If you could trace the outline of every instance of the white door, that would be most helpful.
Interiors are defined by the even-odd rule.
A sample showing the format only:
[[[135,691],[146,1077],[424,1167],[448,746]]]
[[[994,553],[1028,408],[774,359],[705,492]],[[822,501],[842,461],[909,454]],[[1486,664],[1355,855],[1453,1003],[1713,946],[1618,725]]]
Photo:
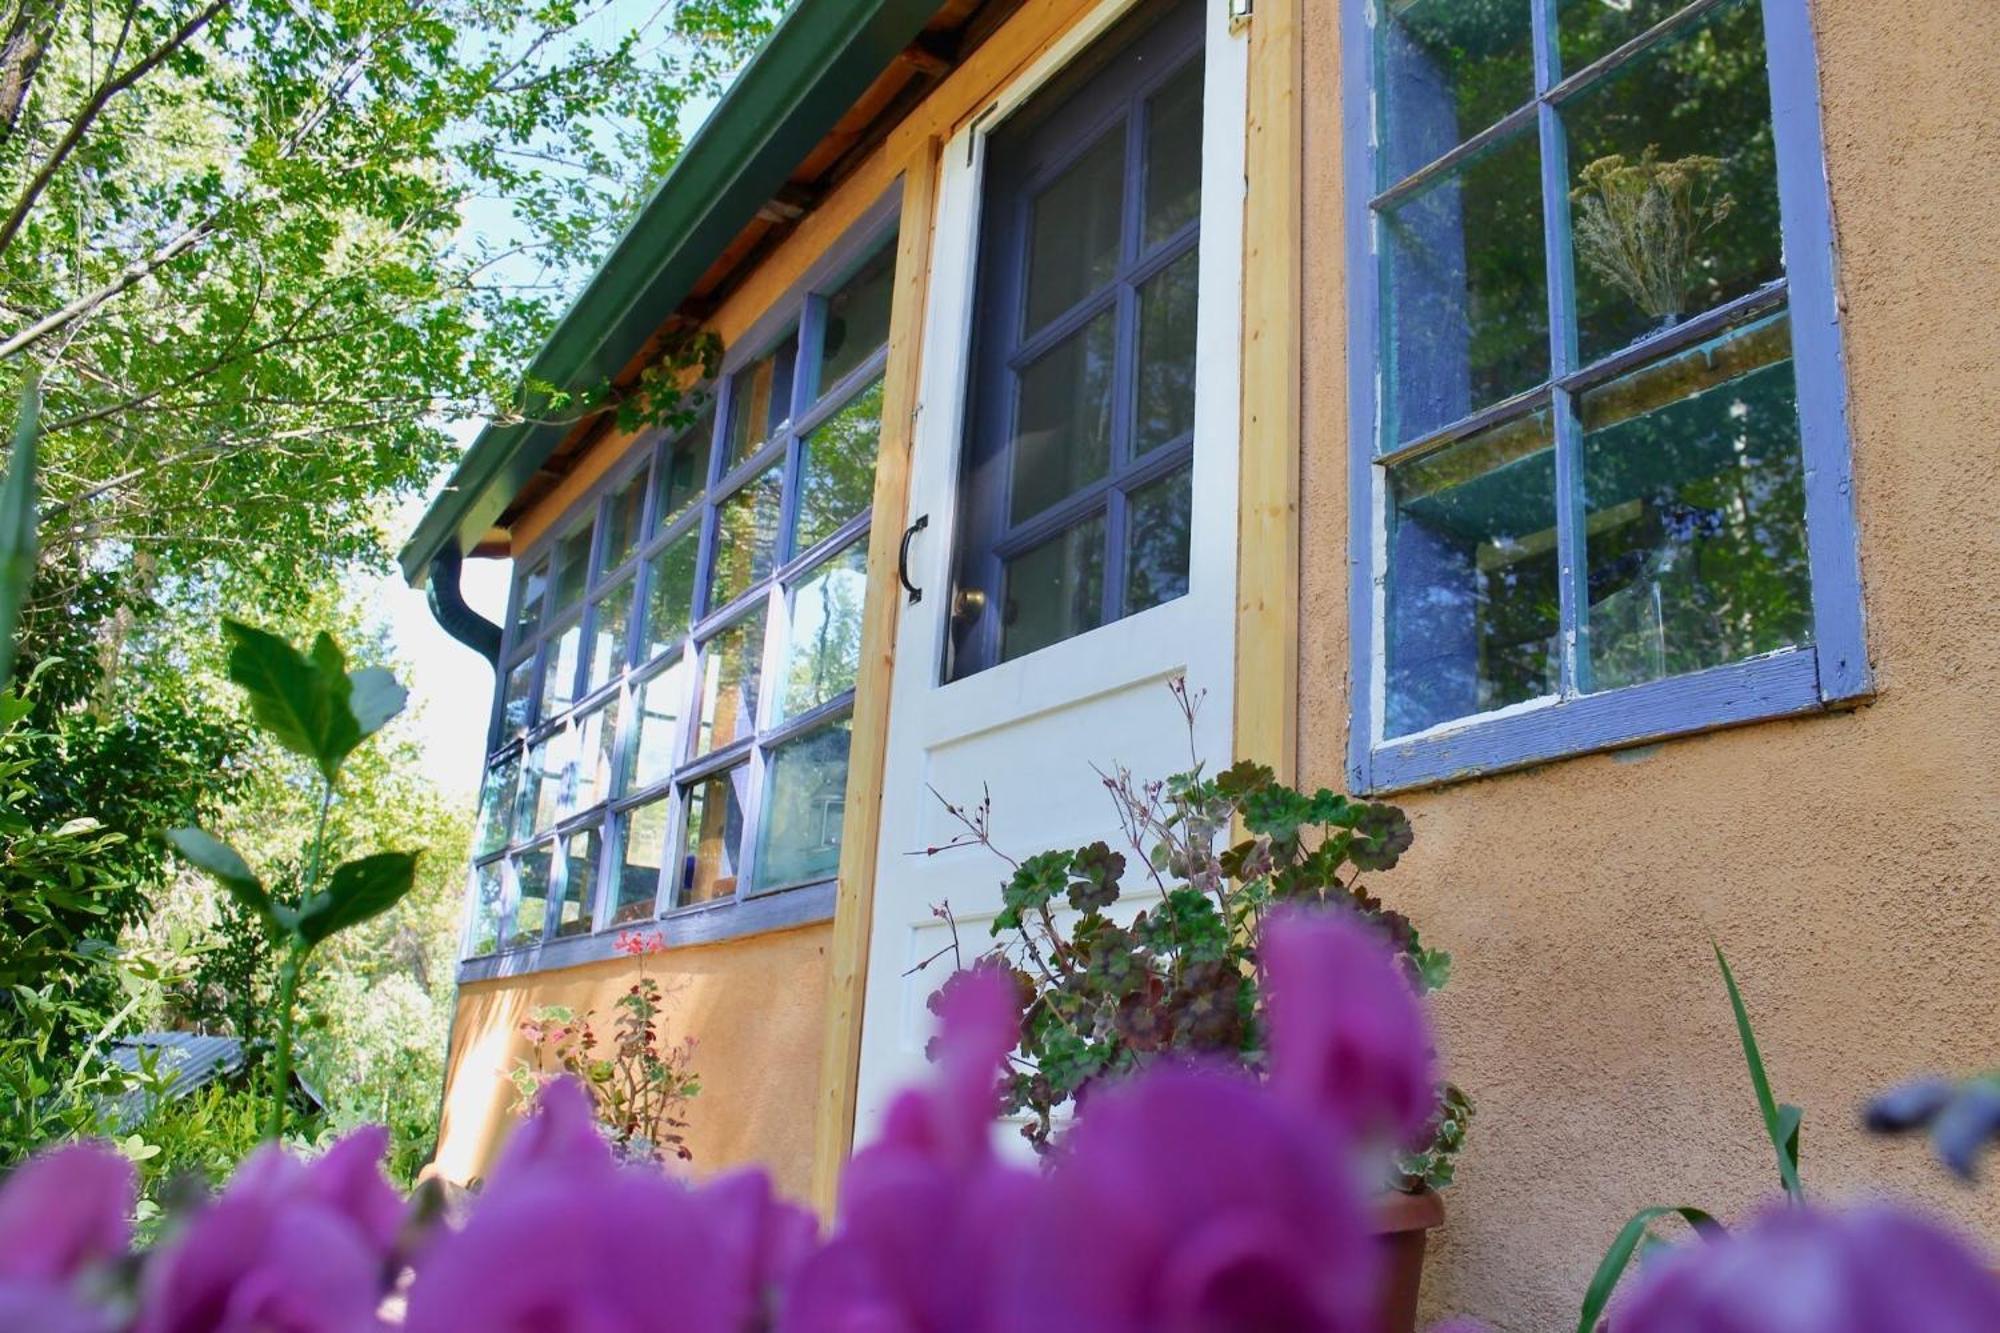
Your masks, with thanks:
[[[923,1072],[929,1018],[923,1003],[949,970],[949,956],[922,973],[910,970],[945,947],[950,935],[932,909],[949,901],[968,955],[986,947],[1005,866],[978,847],[924,856],[962,832],[934,793],[969,807],[991,791],[993,840],[1013,856],[1103,838],[1118,844],[1110,803],[1092,766],[1124,765],[1140,776],[1162,776],[1188,766],[1188,738],[1166,684],[1180,674],[1204,696],[1196,744],[1212,770],[1230,763],[1237,521],[1246,42],[1229,30],[1224,4],[1201,2],[1200,194],[1191,471],[1186,594],[1041,647],[947,682],[962,459],[966,455],[972,353],[980,227],[990,144],[1034,93],[1122,18],[1130,0],[1115,0],[1101,7],[1003,94],[998,106],[946,145],[939,193],[908,517],[927,520],[908,542],[908,577],[924,594],[899,615],[858,1085],[857,1140],[866,1143],[893,1092]],[[1143,504],[1119,502],[1131,532],[1149,521]],[[1195,125],[1182,122],[1174,149],[1186,159]]]

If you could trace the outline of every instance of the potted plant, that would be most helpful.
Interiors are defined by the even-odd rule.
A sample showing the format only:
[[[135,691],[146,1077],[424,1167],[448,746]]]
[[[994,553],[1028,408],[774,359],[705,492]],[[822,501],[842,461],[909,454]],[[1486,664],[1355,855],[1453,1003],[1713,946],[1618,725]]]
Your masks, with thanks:
[[[1450,956],[1424,946],[1412,921],[1383,904],[1362,877],[1393,868],[1414,837],[1406,816],[1392,804],[1352,800],[1327,790],[1306,794],[1278,782],[1269,766],[1244,761],[1211,777],[1201,767],[1143,782],[1121,767],[1101,774],[1127,846],[1121,851],[1102,841],[1016,859],[992,842],[990,794],[970,808],[939,798],[964,832],[926,854],[980,845],[1012,867],[991,930],[994,940],[978,961],[1008,968],[1024,1000],[1019,1044],[1004,1092],[1004,1112],[1025,1118],[1021,1132],[1039,1153],[1050,1150],[1061,1109],[1084,1100],[1098,1081],[1132,1074],[1159,1058],[1227,1059],[1261,1071],[1265,1057],[1258,950],[1261,926],[1272,908],[1303,906],[1354,913],[1381,928],[1413,988],[1423,994],[1446,984]],[[1413,1329],[1427,1232],[1444,1220],[1438,1190],[1449,1184],[1473,1109],[1463,1091],[1446,1082],[1437,1089],[1437,1112],[1429,1142],[1384,1161],[1378,1224],[1389,1268],[1383,1328]],[[1178,678],[1170,687],[1190,729],[1200,701]],[[949,903],[933,909],[953,932],[946,952],[967,966]]]

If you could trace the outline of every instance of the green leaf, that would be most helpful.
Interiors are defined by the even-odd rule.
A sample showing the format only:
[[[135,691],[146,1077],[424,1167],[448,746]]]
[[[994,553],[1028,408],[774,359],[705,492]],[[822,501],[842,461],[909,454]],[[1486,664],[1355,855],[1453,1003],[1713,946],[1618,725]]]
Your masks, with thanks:
[[[1648,1227],[1653,1221],[1671,1215],[1679,1215],[1703,1237],[1714,1238],[1724,1234],[1724,1228],[1708,1213],[1692,1207],[1649,1207],[1634,1215],[1619,1232],[1598,1266],[1587,1289],[1577,1327],[1577,1333],[1594,1333],[1616,1286],[1641,1243],[1649,1237]]]
[[[1802,1201],[1804,1197],[1798,1171],[1797,1154],[1799,1122],[1803,1114],[1794,1107],[1788,1128],[1773,1094],[1741,993],[1719,945],[1713,945],[1713,949],[1727,989],[1749,1074],[1769,1139],[1777,1156],[1781,1185],[1793,1200]]]
[[[236,901],[274,925],[278,924],[269,894],[259,879],[240,855],[226,843],[198,827],[187,826],[173,829],[165,836],[182,857],[217,880]]]
[[[31,374],[24,383],[6,478],[0,485],[0,686],[11,680],[19,615],[33,581],[37,554],[36,478],[41,396],[38,376]]]
[[[325,633],[317,639],[310,659],[282,638],[236,620],[224,619],[224,630],[231,642],[228,664],[229,678],[248,694],[254,716],[283,746],[313,761],[330,784],[334,781],[342,762],[364,736],[348,700],[353,687],[338,648]]]
[[[418,854],[411,852],[382,852],[343,863],[333,871],[326,890],[301,911],[298,929],[301,938],[314,944],[390,909],[411,890]]]
[[[403,710],[408,696],[404,688],[387,668],[371,667],[348,673],[350,685],[349,707],[364,738],[373,734]]]

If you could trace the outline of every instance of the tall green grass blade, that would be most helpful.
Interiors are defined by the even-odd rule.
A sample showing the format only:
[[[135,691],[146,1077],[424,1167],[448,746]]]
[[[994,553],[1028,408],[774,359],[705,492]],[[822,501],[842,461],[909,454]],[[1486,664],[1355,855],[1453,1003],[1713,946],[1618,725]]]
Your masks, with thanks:
[[[1678,1215],[1699,1234],[1709,1238],[1722,1235],[1725,1228],[1705,1211],[1690,1207],[1657,1206],[1644,1209],[1629,1219],[1607,1250],[1593,1276],[1580,1311],[1577,1333],[1594,1333],[1608,1306],[1614,1290],[1642,1244],[1657,1243],[1657,1238],[1650,1235],[1649,1224],[1663,1217]]]
[[[1777,1156],[1780,1179],[1786,1194],[1795,1201],[1803,1201],[1804,1196],[1798,1170],[1797,1152],[1801,1112],[1796,1107],[1786,1107],[1789,1117],[1782,1112],[1774,1097],[1742,996],[1724,955],[1718,946],[1712,946],[1727,989],[1752,1084],[1769,1139]]]

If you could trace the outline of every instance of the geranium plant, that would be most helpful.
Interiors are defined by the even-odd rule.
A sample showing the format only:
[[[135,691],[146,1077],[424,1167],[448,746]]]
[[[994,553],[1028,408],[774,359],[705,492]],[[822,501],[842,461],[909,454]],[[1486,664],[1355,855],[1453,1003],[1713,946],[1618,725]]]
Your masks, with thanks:
[[[516,1112],[529,1113],[547,1084],[564,1076],[574,1078],[589,1094],[603,1130],[621,1160],[693,1160],[686,1139],[686,1107],[701,1089],[692,1065],[696,1043],[692,1035],[673,1045],[663,1042],[659,1029],[666,994],[659,981],[646,973],[643,959],[665,948],[657,932],[626,931],[615,939],[618,952],[641,960],[638,977],[617,1001],[609,1041],[598,1038],[594,1012],[579,1013],[566,1006],[542,1006],[518,1028],[529,1044],[531,1055],[518,1063],[511,1076],[519,1098]]]
[[[1082,1098],[1098,1080],[1131,1073],[1163,1055],[1225,1057],[1257,1071],[1267,1063],[1266,998],[1257,969],[1265,920],[1278,907],[1337,908],[1371,923],[1392,946],[1399,968],[1420,994],[1444,985],[1450,956],[1424,945],[1413,922],[1375,896],[1362,877],[1393,868],[1414,839],[1405,813],[1391,804],[1352,800],[1323,788],[1309,795],[1279,782],[1270,767],[1245,761],[1210,777],[1197,761],[1190,769],[1144,782],[1123,767],[1101,774],[1127,847],[1122,852],[1103,841],[1016,858],[993,844],[991,796],[970,807],[944,802],[965,832],[930,854],[970,845],[986,847],[1010,866],[988,956],[1013,974],[1024,1001],[1017,1060],[1006,1085],[1006,1111],[1027,1116],[1022,1132],[1040,1151],[1049,1148],[1059,1109]],[[1460,1088],[1442,1082],[1428,1132],[1397,1160],[1392,1183],[1405,1190],[1449,1185],[1473,1107]],[[1169,686],[1191,736],[1200,701],[1178,677]],[[937,913],[952,925],[956,953],[956,925],[946,904]]]

